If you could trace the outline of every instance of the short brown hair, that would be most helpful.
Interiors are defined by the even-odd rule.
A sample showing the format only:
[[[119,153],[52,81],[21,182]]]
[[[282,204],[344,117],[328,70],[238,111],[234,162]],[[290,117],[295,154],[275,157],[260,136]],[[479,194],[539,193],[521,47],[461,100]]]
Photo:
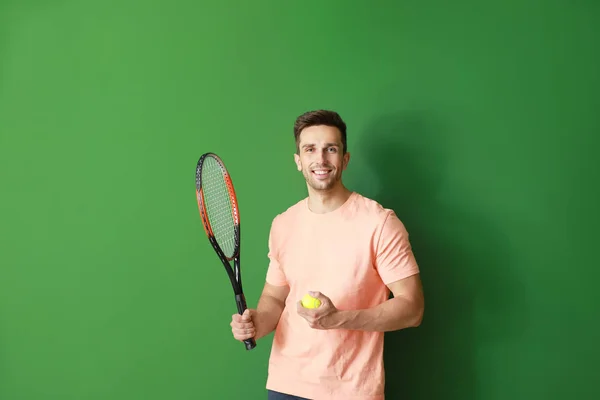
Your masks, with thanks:
[[[299,149],[299,141],[302,130],[311,126],[323,125],[335,127],[340,131],[344,155],[347,150],[346,125],[338,113],[328,110],[315,110],[306,112],[297,118],[294,125],[294,134],[297,152]]]

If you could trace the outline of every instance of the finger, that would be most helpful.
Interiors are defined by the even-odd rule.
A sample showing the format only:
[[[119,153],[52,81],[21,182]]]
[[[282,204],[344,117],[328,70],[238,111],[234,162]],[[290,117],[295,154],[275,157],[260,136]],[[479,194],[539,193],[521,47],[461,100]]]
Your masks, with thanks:
[[[327,304],[329,299],[319,291],[312,291],[308,293],[313,297],[319,300],[320,302],[321,303],[319,308],[321,308]]]
[[[300,306],[298,310],[298,315],[304,319],[304,320],[309,321],[313,319],[315,319],[314,318],[313,314],[314,310],[308,310],[301,306]]]
[[[238,329],[249,329],[254,328],[254,324],[251,322],[246,323],[240,322],[233,322],[229,325],[233,328]]]
[[[309,291],[309,293],[311,296],[316,298],[320,300],[322,304],[325,303],[329,302],[329,298],[321,292],[319,291]]]
[[[238,322],[250,322],[251,320],[251,313],[250,315],[246,314],[242,314],[242,315],[236,313],[232,315],[232,320]]]
[[[301,301],[299,301],[295,304],[297,304],[297,312],[302,316],[306,315],[306,314],[308,311],[308,309],[303,306]]]
[[[255,329],[254,327],[251,327],[247,328],[232,328],[232,332],[236,334],[242,335],[249,334],[253,334],[255,333]]]
[[[239,340],[240,339],[242,340],[250,338],[255,336],[255,330],[253,329],[245,329],[241,330],[237,330],[233,331],[233,334],[235,338]]]
[[[321,312],[322,305],[321,307],[312,309],[304,307],[301,302],[297,302],[297,314],[301,316],[306,319],[311,318],[313,318]]]
[[[323,294],[323,293],[317,291],[315,292],[310,292],[315,294],[312,296],[320,300],[321,304],[318,308],[322,310],[325,309],[329,308],[334,306],[333,303],[330,298]]]
[[[235,334],[234,337],[236,340],[243,341],[254,337],[254,334],[243,334],[239,335]]]

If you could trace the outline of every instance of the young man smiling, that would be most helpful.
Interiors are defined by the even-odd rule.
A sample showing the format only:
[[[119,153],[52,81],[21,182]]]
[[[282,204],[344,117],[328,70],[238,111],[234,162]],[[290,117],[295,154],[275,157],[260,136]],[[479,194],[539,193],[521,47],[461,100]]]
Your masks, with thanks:
[[[269,399],[307,399],[384,400],[385,376],[383,362],[383,344],[384,332],[419,326],[423,317],[424,300],[418,267],[404,226],[393,211],[345,187],[342,181],[342,172],[347,168],[350,158],[346,143],[346,124],[336,112],[318,109],[299,116],[294,126],[296,145],[295,164],[306,180],[308,196],[274,217],[269,237],[269,262],[264,288],[256,309],[247,310],[243,316],[234,313],[231,324],[233,335],[238,341],[253,337],[257,340],[275,331],[269,364],[267,386]],[[299,301],[307,292],[322,301],[320,307],[313,309],[304,308]]]

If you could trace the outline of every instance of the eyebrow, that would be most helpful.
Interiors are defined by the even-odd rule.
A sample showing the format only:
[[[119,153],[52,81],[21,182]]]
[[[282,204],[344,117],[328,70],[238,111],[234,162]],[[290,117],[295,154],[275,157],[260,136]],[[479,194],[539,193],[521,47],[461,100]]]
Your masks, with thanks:
[[[325,147],[340,147],[340,145],[336,143],[327,143],[326,142]],[[304,148],[308,147],[312,147],[316,145],[314,144],[310,143],[302,146]]]

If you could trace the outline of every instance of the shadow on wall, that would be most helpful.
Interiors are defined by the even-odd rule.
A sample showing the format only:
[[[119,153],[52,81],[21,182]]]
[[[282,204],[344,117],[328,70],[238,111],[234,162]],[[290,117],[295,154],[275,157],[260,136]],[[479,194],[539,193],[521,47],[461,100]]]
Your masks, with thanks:
[[[380,118],[368,127],[357,144],[361,158],[379,181],[378,189],[364,190],[384,207],[393,209],[407,227],[415,255],[420,265],[426,300],[424,321],[419,328],[385,333],[386,399],[459,399],[463,400],[484,398],[478,383],[482,378],[493,379],[489,374],[501,367],[511,368],[511,362],[501,366],[486,356],[488,345],[511,339],[523,325],[525,311],[521,303],[523,292],[511,271],[507,235],[493,224],[494,210],[476,202],[480,188],[458,186],[448,183],[446,163],[454,150],[452,143],[442,140],[450,135],[432,117],[416,112],[406,112]],[[359,192],[370,183],[355,179],[356,188]],[[450,204],[444,195],[465,200]]]

